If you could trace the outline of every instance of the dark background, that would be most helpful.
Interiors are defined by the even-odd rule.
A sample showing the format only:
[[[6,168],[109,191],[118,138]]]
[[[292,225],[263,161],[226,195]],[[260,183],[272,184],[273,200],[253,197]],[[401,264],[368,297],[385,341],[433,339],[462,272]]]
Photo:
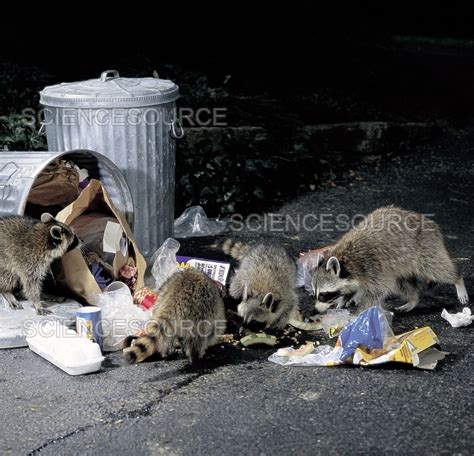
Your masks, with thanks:
[[[123,76],[151,76],[155,70],[160,77],[172,79],[180,86],[179,106],[195,108],[226,108],[227,128],[197,128],[185,123],[187,137],[178,143],[176,214],[191,204],[202,204],[211,215],[270,210],[295,197],[325,185],[336,185],[340,176],[360,168],[380,164],[388,156],[403,153],[443,139],[447,130],[463,131],[471,124],[474,99],[474,8],[460,2],[418,4],[408,7],[360,2],[356,6],[338,3],[326,8],[315,7],[312,2],[298,2],[284,7],[266,6],[259,11],[253,3],[240,3],[206,9],[175,4],[169,7],[136,5],[112,8],[104,13],[81,4],[60,12],[60,17],[43,12],[18,20],[15,14],[5,15],[0,48],[0,146],[13,150],[45,149],[45,140],[22,123],[21,114],[25,107],[38,107],[38,90],[49,84],[98,77],[104,69],[118,69]],[[195,176],[195,170],[208,167],[205,176]]]

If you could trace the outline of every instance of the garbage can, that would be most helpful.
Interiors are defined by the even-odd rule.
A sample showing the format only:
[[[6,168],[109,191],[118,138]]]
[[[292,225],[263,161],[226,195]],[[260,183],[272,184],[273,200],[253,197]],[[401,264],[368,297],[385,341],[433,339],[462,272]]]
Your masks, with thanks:
[[[123,78],[114,70],[102,72],[100,78],[81,82],[65,83],[47,87],[40,94],[40,102],[45,107],[44,118],[49,150],[67,150],[82,148],[95,150],[109,157],[123,173],[131,189],[135,212],[134,234],[144,257],[150,257],[166,238],[173,235],[175,180],[175,139],[182,136],[183,132],[176,118],[175,102],[178,96],[178,86],[171,81],[154,78]]]
[[[68,152],[38,152],[34,151],[18,152],[0,151],[0,215],[24,215],[30,192],[37,177],[52,162],[58,159],[70,160],[80,167],[88,170],[90,178],[98,179],[103,183],[117,208],[126,216],[128,222],[132,227],[134,210],[131,194],[125,179],[121,172],[111,160],[101,154],[88,150],[75,150]]]

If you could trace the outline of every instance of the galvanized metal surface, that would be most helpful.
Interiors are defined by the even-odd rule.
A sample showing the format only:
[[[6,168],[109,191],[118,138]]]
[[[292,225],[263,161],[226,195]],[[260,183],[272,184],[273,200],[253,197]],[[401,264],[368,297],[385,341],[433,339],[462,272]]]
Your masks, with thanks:
[[[175,101],[178,96],[178,86],[171,81],[157,78],[122,78],[116,70],[109,70],[102,73],[99,78],[90,80],[59,84],[45,87],[40,93],[40,101],[42,105],[55,107],[98,108],[123,108],[152,106]]]
[[[32,152],[28,151],[20,152],[1,151],[0,156],[0,215],[23,215],[31,188],[38,175],[54,160],[61,158],[74,161],[79,167],[88,169],[90,178],[99,179],[105,186],[117,208],[126,215],[127,220],[133,227],[133,215],[134,211],[132,197],[124,177],[111,160],[101,154],[88,150],[73,150],[69,152]]]
[[[121,78],[110,72],[105,72],[98,80],[54,86],[54,95],[51,87],[41,92],[41,103],[46,106],[45,121],[49,149],[65,151],[80,148],[96,150],[110,158],[124,174],[131,190],[135,212],[135,225],[134,233],[143,255],[149,259],[166,238],[172,236],[174,217],[175,174],[175,139],[183,132],[176,129],[175,102],[178,92],[177,86],[171,82],[152,78]],[[66,89],[61,98],[62,88]]]

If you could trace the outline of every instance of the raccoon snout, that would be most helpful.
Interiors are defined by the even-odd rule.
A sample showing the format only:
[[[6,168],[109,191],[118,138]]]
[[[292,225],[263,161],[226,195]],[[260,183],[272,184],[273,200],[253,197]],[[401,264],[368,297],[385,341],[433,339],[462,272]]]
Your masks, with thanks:
[[[333,303],[332,302],[328,303],[324,302],[316,301],[315,306],[316,310],[320,313],[325,313],[331,307]]]

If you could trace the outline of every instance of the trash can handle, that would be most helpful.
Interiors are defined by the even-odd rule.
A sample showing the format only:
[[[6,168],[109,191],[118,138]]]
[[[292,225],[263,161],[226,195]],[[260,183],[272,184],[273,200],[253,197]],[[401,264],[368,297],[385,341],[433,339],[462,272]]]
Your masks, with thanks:
[[[171,124],[171,136],[175,139],[180,139],[184,137],[184,130],[179,120],[175,118]]]
[[[100,81],[103,82],[104,82],[110,79],[115,79],[120,77],[119,74],[120,73],[116,70],[107,70],[103,72],[102,72],[100,77]]]

